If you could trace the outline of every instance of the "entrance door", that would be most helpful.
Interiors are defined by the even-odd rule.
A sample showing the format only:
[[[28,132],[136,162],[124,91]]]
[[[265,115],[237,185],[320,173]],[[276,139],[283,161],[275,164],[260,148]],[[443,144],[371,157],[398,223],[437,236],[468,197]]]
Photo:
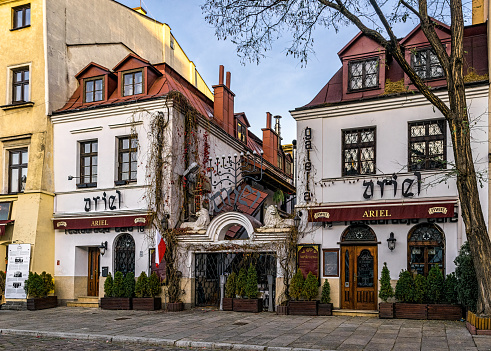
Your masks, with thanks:
[[[87,296],[98,296],[99,288],[99,261],[100,253],[99,248],[95,247],[89,247],[88,258],[88,281]]]
[[[342,246],[341,255],[342,268],[341,273],[341,308],[348,309],[371,310],[377,310],[377,246]]]

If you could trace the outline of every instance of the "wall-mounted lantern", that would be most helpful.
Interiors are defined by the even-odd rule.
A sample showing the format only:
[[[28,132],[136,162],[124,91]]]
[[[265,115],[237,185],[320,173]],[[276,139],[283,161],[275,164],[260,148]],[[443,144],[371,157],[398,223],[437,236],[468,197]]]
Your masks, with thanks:
[[[107,249],[108,244],[106,240],[104,243],[103,241],[99,247],[98,247],[102,256],[104,255]]]
[[[395,249],[396,241],[395,237],[393,232],[391,232],[389,238],[387,239],[388,245],[389,250],[392,251]]]

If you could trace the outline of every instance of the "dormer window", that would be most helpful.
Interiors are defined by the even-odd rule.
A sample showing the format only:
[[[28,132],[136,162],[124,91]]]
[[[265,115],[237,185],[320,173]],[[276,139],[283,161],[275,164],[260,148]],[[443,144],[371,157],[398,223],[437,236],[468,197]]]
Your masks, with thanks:
[[[237,125],[237,138],[241,141],[245,143],[247,142],[247,129],[245,125],[240,122],[238,122]]]
[[[104,92],[103,94],[104,88],[103,80],[102,76],[97,78],[93,78],[84,80],[84,85],[85,83],[84,89],[85,93],[84,94],[84,99],[86,103],[101,101],[103,100]]]
[[[416,51],[413,52],[411,61],[414,69],[420,78],[425,79],[430,79],[441,78],[445,75],[442,67],[439,61],[437,56],[431,48],[427,48],[422,50]]]
[[[378,67],[379,67],[377,58],[375,58],[365,60],[349,62],[349,90],[352,91],[365,89],[378,88]]]
[[[128,96],[142,94],[143,92],[143,70],[135,71],[123,74],[123,96]]]

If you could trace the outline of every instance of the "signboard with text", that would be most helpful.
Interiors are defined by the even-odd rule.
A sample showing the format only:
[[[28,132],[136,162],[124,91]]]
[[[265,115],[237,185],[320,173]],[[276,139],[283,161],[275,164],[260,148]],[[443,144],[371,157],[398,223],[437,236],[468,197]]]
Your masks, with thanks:
[[[26,299],[26,294],[24,290],[25,282],[29,274],[31,244],[10,244],[8,247],[8,260],[5,287],[5,298],[10,299]]]
[[[320,277],[319,273],[320,259],[320,245],[316,244],[307,244],[303,245],[297,245],[297,269],[301,270],[305,279],[310,271],[317,277]]]

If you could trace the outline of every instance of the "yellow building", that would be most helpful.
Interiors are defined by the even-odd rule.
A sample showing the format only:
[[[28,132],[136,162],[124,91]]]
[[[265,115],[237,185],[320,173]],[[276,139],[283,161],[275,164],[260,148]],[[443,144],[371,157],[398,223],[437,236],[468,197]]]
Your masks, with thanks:
[[[213,99],[212,93],[173,36],[169,26],[148,17],[142,8],[132,9],[112,0],[30,0],[0,0],[0,206],[0,269],[5,271],[7,260],[7,245],[11,243],[31,243],[31,272],[54,272],[54,233],[52,219],[54,210],[53,143],[52,125],[50,119],[51,112],[62,107],[77,87],[75,76],[88,62],[93,61],[108,67],[114,67],[120,59],[130,53],[144,57],[152,63],[166,62],[207,96]]]

